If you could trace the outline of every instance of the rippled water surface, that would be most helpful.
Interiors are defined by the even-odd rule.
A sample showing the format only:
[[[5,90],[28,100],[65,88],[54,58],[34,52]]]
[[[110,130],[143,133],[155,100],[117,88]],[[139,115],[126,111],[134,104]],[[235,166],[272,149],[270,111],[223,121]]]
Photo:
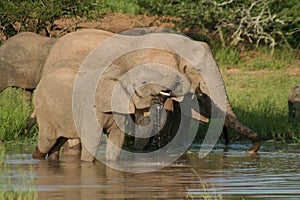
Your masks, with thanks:
[[[259,154],[252,155],[242,152],[247,146],[239,145],[232,145],[225,152],[222,147],[217,148],[206,157],[199,159],[196,153],[187,153],[170,166],[154,172],[137,174],[120,172],[107,167],[99,163],[80,162],[77,155],[62,155],[60,161],[36,160],[30,157],[34,147],[14,146],[5,146],[6,152],[2,161],[0,175],[0,189],[3,191],[8,190],[37,191],[39,199],[122,199],[213,199],[293,199],[300,199],[300,153],[299,146],[287,147],[284,151],[271,147],[264,146]],[[196,152],[198,146],[194,146],[191,151]]]

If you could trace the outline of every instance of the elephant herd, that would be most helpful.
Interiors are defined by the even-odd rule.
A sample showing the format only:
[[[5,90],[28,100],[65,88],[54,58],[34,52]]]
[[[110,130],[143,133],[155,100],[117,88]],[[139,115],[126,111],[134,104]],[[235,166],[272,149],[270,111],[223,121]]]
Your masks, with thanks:
[[[94,161],[103,134],[107,135],[106,154],[106,160],[117,160],[125,143],[127,130],[132,136],[136,136],[132,148],[137,151],[142,150],[150,143],[149,138],[160,136],[162,146],[167,145],[177,132],[188,132],[191,120],[207,124],[218,112],[220,99],[225,102],[224,131],[228,126],[251,140],[253,146],[247,151],[256,152],[260,147],[260,140],[258,134],[243,124],[238,120],[231,107],[226,94],[213,94],[209,88],[216,88],[226,92],[222,77],[210,50],[206,43],[197,43],[201,48],[201,53],[199,58],[200,68],[196,68],[185,58],[171,51],[161,48],[136,48],[130,51],[125,51],[132,44],[139,46],[135,41],[128,44],[123,41],[139,36],[127,35],[120,35],[118,45],[106,42],[117,34],[115,34],[101,30],[88,29],[74,32],[57,39],[49,38],[28,32],[20,33],[6,41],[0,48],[0,92],[9,87],[15,87],[30,91],[35,90],[33,99],[34,111],[29,127],[37,120],[39,128],[38,144],[33,154],[34,158],[42,159],[47,157],[53,159],[58,159],[60,149],[69,139],[81,140],[81,161]],[[289,115],[300,119],[300,86],[296,86],[288,97]],[[108,63],[109,52],[122,52]],[[84,87],[79,84],[81,80],[85,80]],[[151,33],[141,37],[144,41]],[[179,140],[186,140],[182,136]],[[98,84],[93,86],[93,81]],[[164,46],[163,41],[159,44]],[[203,74],[208,78],[204,79]],[[92,112],[93,117],[89,117]],[[205,74],[207,70],[209,74]]]

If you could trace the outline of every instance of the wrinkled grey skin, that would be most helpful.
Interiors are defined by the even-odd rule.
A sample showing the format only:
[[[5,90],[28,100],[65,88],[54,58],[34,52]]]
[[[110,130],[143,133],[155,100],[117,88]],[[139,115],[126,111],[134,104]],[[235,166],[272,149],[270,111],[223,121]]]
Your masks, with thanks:
[[[176,134],[180,131],[188,132],[190,122],[190,118],[186,117],[185,115],[181,115],[180,107],[178,102],[174,101],[167,100],[163,106],[164,112],[161,112],[160,119],[160,123],[159,132],[153,134],[152,131],[155,130],[154,117],[156,114],[155,110],[150,110],[150,116],[144,117],[140,112],[135,116],[136,120],[136,124],[143,126],[150,124],[148,132],[140,132],[138,128],[134,130],[136,136],[142,135],[146,138],[136,137],[135,136],[134,145],[133,144],[134,150],[142,151],[140,150],[148,150],[147,147],[151,149],[154,147],[150,144],[151,140],[155,140],[154,148],[160,148],[166,145],[174,138]],[[168,109],[169,106],[172,106],[172,109]],[[149,136],[154,135],[153,138]],[[179,128],[181,124],[181,130]]]
[[[289,116],[296,119],[298,123],[299,122],[300,124],[300,86],[296,86],[292,88],[288,96],[288,102]]]
[[[36,151],[33,155],[34,158],[43,158],[47,154],[51,157],[52,152],[56,157],[58,149],[53,148],[58,143],[57,147],[61,145],[69,138],[78,138],[75,127],[72,111],[72,91],[74,80],[76,76],[75,70],[78,66],[78,62],[71,60],[63,60],[56,63],[48,73],[44,75],[36,91],[34,99],[36,113],[40,129],[39,138],[39,143]],[[106,155],[108,160],[114,160],[118,159],[120,152],[114,145],[120,148],[122,147],[124,141],[125,135],[123,131],[118,125],[123,124],[125,125],[126,117],[133,113],[128,113],[116,112],[114,116],[109,112],[107,112],[101,104],[106,105],[103,102],[103,93],[102,89],[107,87],[102,86],[97,88],[96,103],[96,109],[99,125],[103,128],[103,132],[107,133],[111,143],[108,143]],[[159,92],[166,88],[155,85],[151,85],[136,91],[141,97],[152,97],[145,102],[147,107],[138,109],[136,105],[144,105],[143,99],[140,101],[138,96],[136,97],[138,104],[133,98],[132,102],[134,103],[136,113],[148,110],[152,105],[153,100],[159,96]],[[88,135],[88,137],[82,136],[80,138],[82,141],[82,154],[81,159],[85,161],[93,161],[96,153],[87,150],[85,144],[91,144],[97,141],[96,146],[100,143],[98,135]],[[181,86],[178,87],[180,81],[175,74],[168,74],[168,76],[164,75],[158,76],[165,78],[170,77],[170,84],[173,90],[179,89]],[[160,73],[150,69],[144,73],[149,76],[149,73]],[[107,78],[116,79],[112,76],[108,75]],[[107,80],[103,80],[103,83],[107,83]],[[112,73],[116,72],[112,69]],[[87,143],[82,140],[87,140]],[[111,101],[109,98],[107,101]]]
[[[45,158],[45,156],[58,155],[57,153],[61,145],[69,138],[79,138],[74,122],[72,111],[72,94],[74,81],[79,68],[84,59],[95,46],[113,34],[107,32],[92,30],[86,30],[69,34],[59,39],[52,48],[47,59],[45,66],[44,74],[36,91],[34,104],[40,129],[38,145],[33,155],[34,158]],[[176,55],[169,52],[155,49],[143,49],[134,51],[122,56],[114,61],[111,66],[112,68],[102,75],[103,80],[99,82],[96,90],[95,107],[99,124],[108,135],[109,142],[107,146],[106,156],[108,160],[117,160],[121,152],[117,149],[122,147],[124,140],[124,133],[117,124],[125,124],[126,118],[130,115],[134,115],[139,116],[139,113],[149,113],[150,107],[154,105],[153,100],[159,96],[160,92],[166,89],[156,86],[150,86],[144,90],[136,90],[130,102],[130,110],[126,111],[120,110],[113,110],[111,106],[111,92],[119,78],[134,67],[146,63],[157,63],[168,66],[176,70],[181,74],[187,77],[190,82],[191,89],[196,92],[196,96],[200,107],[209,107],[200,111],[197,116],[192,117],[200,121],[208,122],[210,114],[210,108],[214,100],[210,98],[204,81],[194,68]],[[260,146],[260,141],[258,135],[253,131],[238,121],[232,110],[227,100],[225,125],[233,128],[240,133],[252,140],[252,147],[248,152],[257,152]],[[100,141],[98,135],[90,135],[93,133],[85,132],[80,137],[82,144],[81,160],[88,161],[93,161]],[[172,78],[168,79],[171,86],[177,86],[169,89],[176,91],[185,86],[178,84],[178,78],[174,75],[167,76]],[[216,81],[218,86],[225,90],[225,86],[221,77],[218,69],[211,76]],[[177,93],[189,98],[188,93]],[[115,118],[111,115],[112,112],[116,113]],[[150,73],[161,73],[155,70]],[[154,69],[149,68],[148,74]],[[126,87],[133,87],[127,83]],[[168,100],[164,99],[162,105]],[[136,122],[141,121],[137,117]],[[212,54],[209,52],[203,52],[207,54]]]
[[[32,92],[37,86],[41,78],[45,61],[52,46],[55,43],[56,39],[44,37],[34,33],[28,32],[22,32],[8,39],[0,48],[0,93],[4,90],[9,87],[23,88],[27,92],[28,98],[31,99]],[[36,120],[34,112],[27,118],[27,127],[19,133],[22,134],[29,132],[32,127],[35,123]]]
[[[149,150],[154,147],[155,149],[163,147],[169,143],[173,139],[177,133],[184,131],[184,132],[188,132],[191,120],[192,119],[184,115],[181,115],[180,105],[177,101],[172,101],[172,106],[173,106],[172,110],[168,109],[164,109],[166,116],[161,116],[161,123],[160,132],[154,136],[150,138],[152,132],[154,128],[153,122],[150,127],[148,132],[144,133],[144,138],[135,137],[133,145],[134,149],[140,151],[145,150]],[[140,120],[135,122],[140,125],[152,123],[150,117],[145,117],[137,116],[135,117]],[[226,125],[223,128],[223,133],[225,145],[229,145],[228,131]],[[140,130],[135,130],[135,134],[138,135],[143,134],[138,131]],[[205,107],[201,107],[200,110],[206,109]],[[152,140],[156,140],[154,144],[152,144]],[[156,115],[150,111],[151,115]],[[168,100],[165,104],[170,103]],[[209,117],[211,116],[206,116]],[[181,129],[180,127],[181,124]]]

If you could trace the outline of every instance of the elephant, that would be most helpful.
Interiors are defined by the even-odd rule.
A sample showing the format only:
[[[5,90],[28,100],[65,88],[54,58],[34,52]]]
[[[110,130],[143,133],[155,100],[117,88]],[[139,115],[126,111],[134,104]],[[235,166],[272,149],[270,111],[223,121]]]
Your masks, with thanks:
[[[54,44],[58,40],[55,38],[50,38],[46,37],[30,32],[22,32],[8,39],[0,48],[0,92],[4,91],[6,88],[11,87],[20,88],[25,90],[29,100],[31,101],[33,91],[37,86],[42,76],[45,62],[50,50]],[[19,136],[25,134],[29,132],[36,122],[36,118],[35,111],[28,116],[26,127],[19,132]],[[68,142],[69,148],[76,148],[78,145],[76,140]]]
[[[300,85],[293,87],[290,92],[288,96],[288,102],[289,116],[296,119],[298,123],[299,122],[300,122]]]
[[[25,90],[29,100],[31,100],[32,93],[38,84],[41,78],[43,70],[44,64],[48,55],[49,51],[57,39],[45,37],[34,33],[28,32],[22,32],[8,39],[0,48],[0,93],[4,90],[9,87],[21,88]],[[32,127],[35,123],[36,120],[34,112],[27,118],[27,124],[26,128],[19,133],[22,134],[29,132]]]
[[[135,137],[133,145],[134,150],[142,151],[146,151],[161,148],[168,144],[175,136],[178,131],[188,131],[189,124],[191,119],[187,118],[182,118],[181,115],[180,105],[178,102],[168,99],[165,103],[164,107],[166,114],[164,123],[163,121],[160,123],[165,125],[161,129],[156,135],[151,137],[151,130],[149,130],[143,138]],[[226,126],[224,124],[222,132],[224,137],[224,141],[225,145],[229,145],[228,131]],[[150,117],[142,117],[138,116],[139,121],[135,122],[138,124],[149,124],[151,121]],[[185,123],[184,128],[179,129],[180,122]],[[208,108],[202,107],[206,109],[212,109],[208,107]],[[155,143],[153,144],[152,140],[155,140]],[[135,135],[139,135],[142,133],[138,133]],[[205,116],[209,118],[211,116]]]
[[[97,30],[85,30],[68,34],[59,39],[51,49],[44,67],[44,73],[34,95],[34,105],[40,130],[38,144],[33,154],[34,158],[43,159],[47,156],[54,159],[58,159],[58,152],[61,146],[69,138],[81,138],[82,144],[81,161],[94,161],[101,138],[102,133],[106,133],[108,137],[106,156],[107,160],[118,160],[125,136],[123,126],[130,115],[134,115],[138,117],[136,121],[140,121],[139,116],[152,116],[151,109],[164,105],[168,101],[174,101],[178,102],[191,99],[196,99],[200,108],[211,108],[216,100],[210,98],[206,83],[196,69],[178,55],[161,49],[140,49],[129,52],[115,59],[103,73],[97,87],[95,91],[95,100],[94,104],[97,120],[101,128],[97,135],[83,130],[83,134],[79,134],[74,121],[72,106],[74,85],[77,75],[87,73],[79,68],[83,65],[89,65],[84,61],[87,56],[98,52],[94,49],[100,43],[114,34]],[[251,140],[253,145],[248,152],[255,152],[259,150],[260,144],[259,135],[238,121],[230,106],[227,95],[225,95],[226,107],[225,125],[231,127]],[[202,109],[198,111],[189,106],[183,112],[190,113],[191,117],[202,122],[208,122],[211,114],[209,109]],[[160,80],[165,80],[168,87],[155,84],[151,84],[136,89],[135,81],[146,79],[149,74],[154,74]],[[211,74],[217,83],[218,87],[225,89],[224,83],[216,64],[212,64],[215,74]],[[120,82],[119,79],[139,65],[143,65],[143,71],[136,71],[139,76],[133,75]],[[129,102],[122,101],[117,104],[111,103],[116,99],[125,99],[128,91],[133,91]],[[212,59],[208,45],[203,43],[204,54]],[[161,66],[169,66],[174,72],[164,71]],[[120,93],[114,94],[113,89],[118,85]],[[128,103],[125,110],[122,105]],[[191,91],[195,91],[195,95],[191,95]],[[147,63],[156,63],[151,66]]]

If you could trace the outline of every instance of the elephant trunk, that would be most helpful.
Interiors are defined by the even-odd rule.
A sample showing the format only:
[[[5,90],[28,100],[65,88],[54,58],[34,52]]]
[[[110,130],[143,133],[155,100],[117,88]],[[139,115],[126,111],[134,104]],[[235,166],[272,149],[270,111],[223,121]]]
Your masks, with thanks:
[[[259,149],[261,144],[260,139],[257,133],[243,124],[239,121],[229,105],[227,111],[225,121],[225,125],[230,127],[236,131],[250,139],[252,141],[252,145],[251,149],[247,150],[247,152],[257,152]]]

